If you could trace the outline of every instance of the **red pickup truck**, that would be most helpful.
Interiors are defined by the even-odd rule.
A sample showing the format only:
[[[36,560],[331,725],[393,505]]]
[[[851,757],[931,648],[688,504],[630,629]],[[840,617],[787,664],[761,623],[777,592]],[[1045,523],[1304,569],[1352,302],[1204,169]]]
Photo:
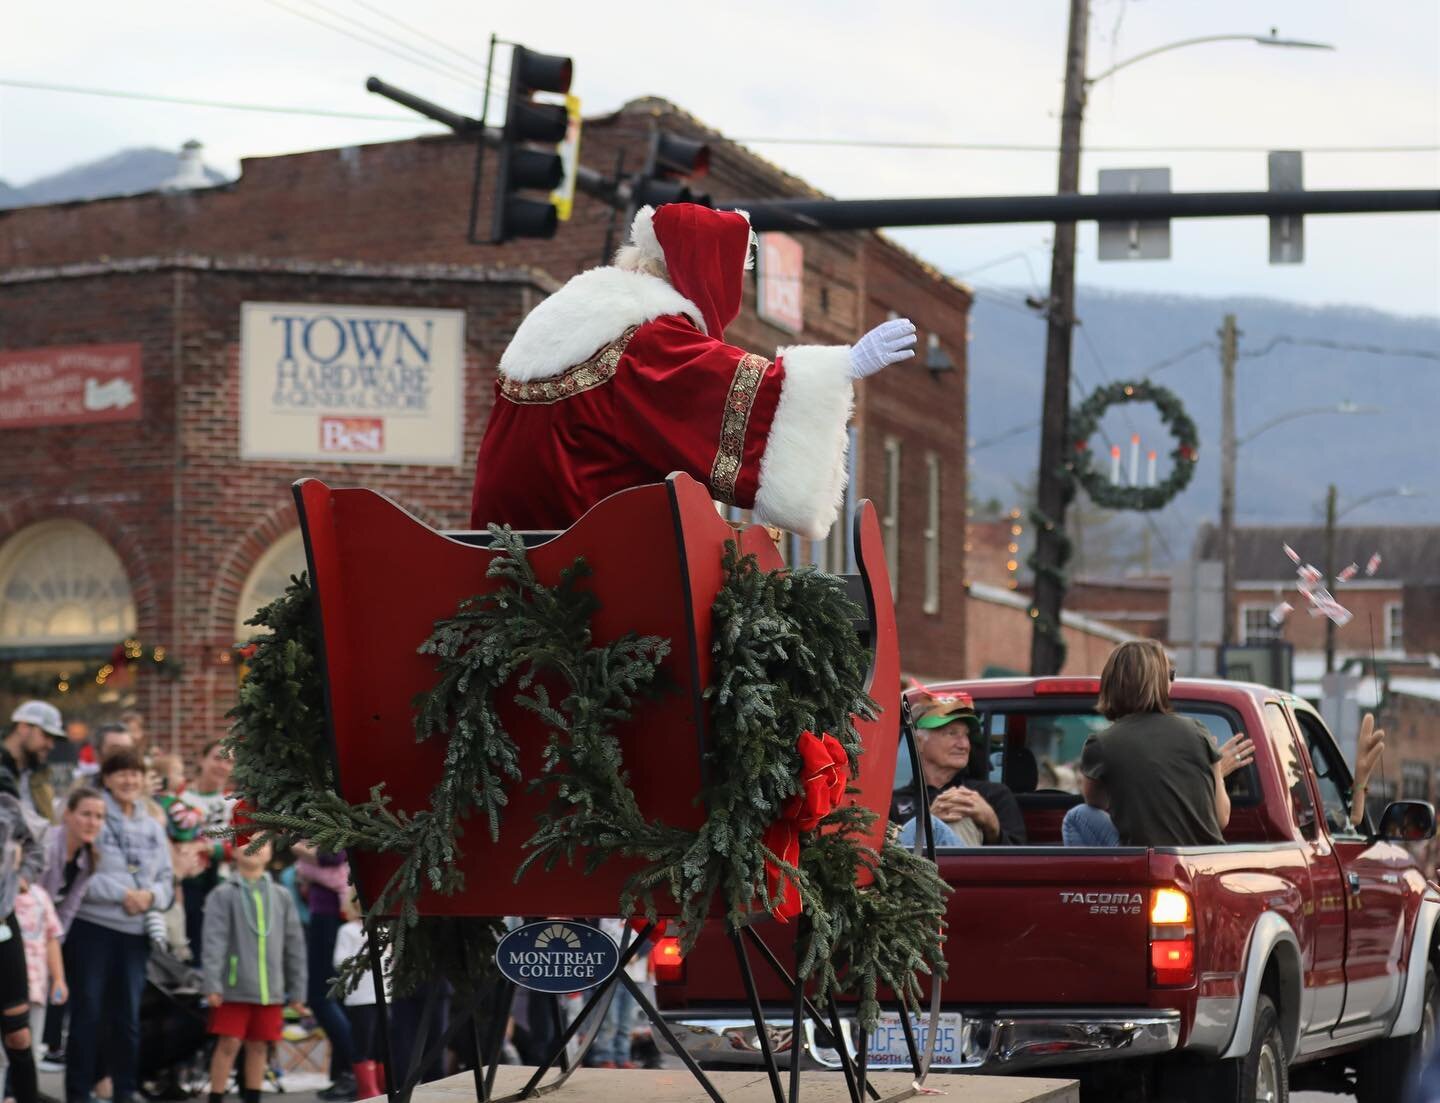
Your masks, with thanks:
[[[1363,1103],[1399,1103],[1407,1068],[1435,1039],[1440,894],[1401,844],[1434,834],[1434,810],[1418,801],[1392,804],[1378,822],[1350,826],[1351,773],[1318,714],[1303,700],[1259,685],[1181,679],[1171,690],[1175,709],[1204,723],[1220,744],[1243,733],[1255,742],[1254,762],[1229,777],[1232,811],[1223,846],[1166,848],[1068,848],[1061,845],[1061,819],[1078,801],[1077,764],[1085,738],[1106,725],[1096,713],[1097,678],[1044,678],[956,682],[930,688],[972,694],[987,746],[971,759],[1013,791],[1026,821],[1028,845],[942,849],[936,861],[954,891],[949,903],[948,965],[932,1069],[1076,1075],[1091,1099],[1285,1100],[1291,1085],[1354,1092]],[[719,929],[706,932],[683,962],[669,940],[657,949],[660,1006],[692,1054],[718,1065],[759,1061],[758,1043],[731,948]],[[867,1039],[871,1065],[909,1067],[898,1017],[890,1014]],[[766,984],[757,972],[778,1049],[787,1050],[790,1028],[783,987]],[[836,1066],[836,1039],[812,1025],[802,1041],[805,1062]],[[897,788],[912,775],[903,746]],[[857,1048],[851,1021],[841,1019],[848,1046]],[[784,944],[783,932],[766,930],[771,945]]]

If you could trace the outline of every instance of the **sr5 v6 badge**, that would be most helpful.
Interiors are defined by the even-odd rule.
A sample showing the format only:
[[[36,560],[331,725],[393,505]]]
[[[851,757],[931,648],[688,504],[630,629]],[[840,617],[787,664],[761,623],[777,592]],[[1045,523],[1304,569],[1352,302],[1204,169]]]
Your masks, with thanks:
[[[1103,915],[1137,915],[1141,913],[1143,899],[1141,893],[1121,892],[1078,892],[1060,891],[1059,896],[1061,904],[1085,907],[1090,914]]]

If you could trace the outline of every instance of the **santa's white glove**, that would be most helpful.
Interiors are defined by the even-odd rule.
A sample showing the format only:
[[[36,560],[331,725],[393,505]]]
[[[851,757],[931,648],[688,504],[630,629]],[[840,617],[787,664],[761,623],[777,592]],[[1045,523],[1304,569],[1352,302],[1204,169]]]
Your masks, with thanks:
[[[913,357],[917,340],[916,327],[909,319],[900,318],[887,321],[871,330],[850,348],[850,376],[852,380],[864,379],[891,364]]]

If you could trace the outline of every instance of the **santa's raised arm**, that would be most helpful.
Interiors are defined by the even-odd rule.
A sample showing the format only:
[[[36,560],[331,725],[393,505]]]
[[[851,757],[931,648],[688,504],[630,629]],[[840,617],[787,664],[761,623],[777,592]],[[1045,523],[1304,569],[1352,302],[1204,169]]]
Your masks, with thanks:
[[[752,236],[746,215],[684,203],[641,209],[614,265],[579,273],[527,315],[501,359],[495,404],[478,454],[471,524],[503,523],[519,529],[564,529],[607,495],[684,471],[707,485],[715,500],[753,510],[759,520],[813,539],[823,538],[835,520],[845,489],[847,432],[855,381],[914,354],[915,327],[905,318],[884,323],[852,346],[793,346],[777,349],[774,361],[725,343],[724,330],[739,313]]]

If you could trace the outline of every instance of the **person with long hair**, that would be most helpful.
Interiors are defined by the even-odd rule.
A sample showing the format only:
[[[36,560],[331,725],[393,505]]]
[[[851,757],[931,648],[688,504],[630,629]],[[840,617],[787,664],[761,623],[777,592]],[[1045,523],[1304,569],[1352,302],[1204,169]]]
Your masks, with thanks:
[[[140,1003],[150,949],[145,915],[168,908],[173,896],[173,874],[170,848],[165,828],[147,812],[145,763],[138,753],[126,749],[106,757],[101,768],[106,815],[95,852],[95,867],[65,939],[71,962],[71,1021],[65,1085],[67,1103],[87,1103],[94,1087],[104,1032],[106,1064],[114,1084],[113,1103],[130,1103],[135,1093],[140,1035]]]
[[[86,886],[96,866],[97,856],[96,845],[105,822],[106,809],[102,792],[82,784],[72,790],[66,800],[60,823],[49,833],[47,841],[47,861],[41,883],[53,901],[62,931],[61,937],[62,959],[68,975],[74,975],[65,937],[85,895]],[[62,1043],[69,1002],[51,1006],[45,1020],[44,1038],[46,1052],[40,1067],[46,1071],[63,1070],[65,1059]]]
[[[1253,760],[1253,743],[1239,734],[1220,749],[1204,724],[1174,712],[1169,694],[1175,671],[1164,648],[1154,639],[1124,642],[1111,653],[1101,675],[1098,709],[1112,725],[1087,741],[1080,758],[1085,776],[1104,783],[1121,846],[1189,846],[1222,844],[1231,809],[1224,778]]]

